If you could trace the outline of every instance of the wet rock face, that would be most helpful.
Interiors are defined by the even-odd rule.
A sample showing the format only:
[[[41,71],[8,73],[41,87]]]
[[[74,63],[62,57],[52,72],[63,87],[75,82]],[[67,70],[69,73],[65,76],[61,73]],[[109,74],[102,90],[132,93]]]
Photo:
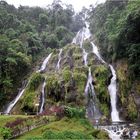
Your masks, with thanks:
[[[128,68],[127,62],[125,60],[121,60],[116,63],[116,67],[118,80],[117,79],[118,85],[118,95],[119,103],[118,101],[121,117],[123,120],[134,121],[138,120],[139,119],[140,109],[139,111],[140,105],[140,97],[139,92],[140,94],[139,82],[134,80],[132,82],[130,78],[129,78],[130,76],[127,70]]]

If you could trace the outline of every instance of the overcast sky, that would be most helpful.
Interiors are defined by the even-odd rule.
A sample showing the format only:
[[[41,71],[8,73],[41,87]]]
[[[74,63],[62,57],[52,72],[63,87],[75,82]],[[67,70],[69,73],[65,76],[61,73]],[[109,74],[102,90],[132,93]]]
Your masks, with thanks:
[[[4,0],[6,1],[10,4],[12,4],[16,6],[17,8],[19,5],[23,5],[26,6],[24,5],[28,6],[26,5],[31,6],[37,6],[44,7],[49,4],[51,4],[53,0]],[[60,0],[65,3],[71,4],[73,5],[75,10],[78,11],[80,11],[83,6],[87,7],[91,4],[92,4],[96,5],[94,4],[105,2],[105,0]]]

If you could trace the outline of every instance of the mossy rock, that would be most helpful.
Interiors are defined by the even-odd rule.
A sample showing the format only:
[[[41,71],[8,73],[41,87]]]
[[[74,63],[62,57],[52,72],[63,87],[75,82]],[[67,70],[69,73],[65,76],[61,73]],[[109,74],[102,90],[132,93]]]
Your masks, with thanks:
[[[96,66],[92,66],[91,69],[93,77],[94,82],[95,92],[99,101],[100,107],[100,108],[102,112],[105,116],[109,116],[109,112],[110,108],[109,109],[110,101],[110,97],[108,92],[108,88],[106,87],[108,87],[109,73],[110,75],[109,71],[110,73],[109,68],[105,65],[98,65]]]
[[[87,40],[83,43],[83,47],[86,51],[87,52],[89,53],[92,52],[93,48],[92,49],[92,45],[89,40]]]
[[[129,120],[134,121],[137,119],[138,115],[137,109],[136,105],[132,96],[129,96],[128,101],[129,104],[127,105],[128,117]]]
[[[31,76],[30,80],[29,78],[29,83],[27,87],[28,91],[35,91],[43,81],[44,77],[39,73],[33,73]]]

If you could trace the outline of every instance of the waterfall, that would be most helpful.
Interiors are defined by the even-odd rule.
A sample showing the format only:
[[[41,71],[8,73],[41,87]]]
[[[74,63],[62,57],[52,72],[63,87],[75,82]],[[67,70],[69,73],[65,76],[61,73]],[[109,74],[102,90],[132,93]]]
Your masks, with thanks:
[[[84,48],[83,51],[83,58],[85,66],[89,65],[88,64],[87,59],[88,54],[85,50]]]
[[[100,54],[96,45],[92,42],[91,42],[93,50],[92,51],[98,58],[102,63],[106,63],[102,58]]]
[[[29,83],[29,81],[26,86],[20,91],[19,92],[15,99],[11,102],[9,104],[7,108],[4,112],[4,114],[8,114],[7,115],[11,112],[12,109],[18,101],[23,94],[25,90]]]
[[[60,68],[60,64],[62,57],[61,59],[62,49],[60,49],[58,60],[58,62],[56,66],[56,69],[59,70]]]
[[[43,83],[41,92],[42,94],[41,105],[39,113],[42,113],[43,111],[43,109],[45,101],[45,89],[46,83],[46,79],[45,77],[44,83]]]
[[[89,70],[87,83],[85,89],[85,94],[87,98],[88,96],[88,100],[87,113],[88,116],[93,119],[93,118],[96,119],[100,119],[101,115],[101,114],[97,105],[96,96],[93,84],[92,85],[93,80],[91,72],[91,68],[89,66]]]
[[[101,114],[98,107],[97,102],[96,94],[95,93],[93,84],[93,80],[91,72],[91,68],[89,66],[88,69],[89,67],[88,72],[88,76],[87,83],[85,89],[85,94],[88,100],[88,104],[86,109],[86,113],[90,119],[99,119],[101,116]],[[83,57],[84,65],[87,66],[88,66],[88,62],[87,58],[88,54],[84,48],[83,49],[83,44],[84,40],[85,40],[89,39],[91,35],[89,29],[88,30],[88,25],[86,22],[86,27],[82,27],[84,28],[82,29],[78,32],[76,36],[73,40],[72,43],[80,45],[80,49],[81,47],[83,51]]]
[[[52,53],[50,53],[45,59],[43,62],[41,68],[36,72],[43,72],[45,69],[48,62],[51,57]]]
[[[41,95],[41,105],[39,113],[42,113],[43,111],[43,109],[45,101],[45,91],[46,81],[46,77],[42,86]],[[41,68],[36,72],[43,72],[45,70],[49,60],[51,57],[52,53],[50,53],[43,62]]]
[[[112,122],[120,122],[119,115],[119,114],[116,107],[116,101],[117,99],[116,94],[117,90],[116,81],[116,75],[115,70],[112,65],[109,65],[110,69],[112,73],[112,76],[114,77],[112,77],[110,85],[109,84],[108,89],[111,101],[111,106],[112,110],[111,115]],[[106,64],[106,63],[102,58],[100,54],[96,45],[92,42],[91,42],[93,49],[93,53],[96,54],[96,55],[101,62]]]
[[[9,103],[8,107],[7,108],[4,112],[4,114],[9,114],[18,101],[20,99],[24,92],[29,83],[29,81],[26,86],[21,90],[13,101]],[[37,72],[41,72],[45,70],[47,64],[52,54],[53,53],[49,54],[49,55],[43,62],[42,66],[41,67]],[[43,98],[43,100],[44,100],[44,99]],[[43,104],[44,104],[44,103],[43,102]]]
[[[111,116],[113,122],[119,122],[120,121],[119,116],[119,114],[116,107],[116,100],[117,102],[116,95],[117,90],[116,83],[116,74],[114,69],[112,65],[109,65],[110,69],[112,73],[112,76],[110,85],[108,86],[108,90],[110,95],[111,101],[111,105],[112,109]]]

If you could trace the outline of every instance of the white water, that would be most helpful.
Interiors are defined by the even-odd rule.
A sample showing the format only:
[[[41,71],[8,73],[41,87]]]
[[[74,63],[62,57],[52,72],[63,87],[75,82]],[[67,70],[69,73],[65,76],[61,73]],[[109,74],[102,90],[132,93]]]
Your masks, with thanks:
[[[58,62],[56,66],[56,69],[59,70],[60,68],[60,64],[62,57],[61,59],[62,49],[60,49],[59,55]]]
[[[116,107],[116,100],[117,102],[116,96],[117,98],[116,94],[117,90],[116,83],[116,74],[114,69],[112,65],[109,65],[110,69],[112,73],[112,76],[110,85],[108,86],[108,90],[110,95],[111,101],[111,105],[112,109],[111,116],[113,122],[119,122],[120,121],[119,116],[119,114]]]
[[[43,83],[41,92],[42,94],[41,105],[39,113],[42,113],[43,111],[43,109],[45,101],[45,89],[46,83],[46,79],[45,77],[44,83]]]
[[[22,89],[18,94],[15,99],[11,102],[9,104],[7,108],[4,112],[4,114],[8,114],[7,115],[11,112],[12,109],[18,101],[23,94],[25,90],[28,85],[28,82],[27,85],[26,84],[25,88]]]
[[[87,82],[85,89],[85,94],[88,100],[88,106],[87,104],[86,114],[92,119],[99,119],[101,116],[100,112],[97,106],[96,101],[97,100],[96,95],[94,89],[93,82],[92,84],[93,80],[91,72],[91,68],[89,67],[88,73],[88,77]],[[73,40],[72,43],[79,45],[80,45],[80,49],[81,47],[83,51],[83,57],[84,65],[87,66],[88,66],[88,62],[87,58],[88,54],[83,47],[83,43],[85,39],[86,40],[89,39],[91,35],[89,29],[88,29],[89,27],[87,23],[86,22],[86,27],[85,27],[78,32],[76,36]]]
[[[112,110],[111,115],[112,122],[120,122],[119,115],[119,114],[116,107],[117,96],[116,95],[117,90],[116,81],[116,74],[115,70],[112,65],[109,65],[110,69],[112,73],[112,77],[110,85],[108,86],[109,96],[110,94],[111,106]],[[106,64],[106,63],[102,58],[100,54],[96,45],[92,42],[91,42],[93,49],[93,53],[96,54],[96,55],[101,62]]]
[[[51,57],[52,53],[50,53],[43,62],[41,68],[36,72],[43,72],[46,68],[48,62]]]
[[[83,51],[83,55],[84,65],[87,66],[88,65],[87,58],[88,54],[85,50],[84,48]]]
[[[92,42],[91,42],[93,50],[92,51],[98,58],[102,63],[106,63],[102,58],[100,54],[96,45]]]

